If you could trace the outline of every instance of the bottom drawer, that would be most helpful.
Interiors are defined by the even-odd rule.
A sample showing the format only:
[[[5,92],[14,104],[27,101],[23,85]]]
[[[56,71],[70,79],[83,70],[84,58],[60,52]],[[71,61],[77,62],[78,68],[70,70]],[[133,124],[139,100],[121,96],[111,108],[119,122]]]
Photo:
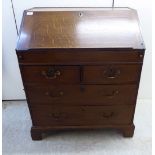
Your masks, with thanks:
[[[119,106],[71,106],[62,107],[54,106],[37,106],[32,108],[33,125],[38,126],[53,126],[53,125],[57,126],[78,125],[76,126],[83,125],[102,125],[106,124],[107,125],[124,124],[128,124],[132,123],[133,116],[134,110],[134,106],[130,105],[123,105]]]

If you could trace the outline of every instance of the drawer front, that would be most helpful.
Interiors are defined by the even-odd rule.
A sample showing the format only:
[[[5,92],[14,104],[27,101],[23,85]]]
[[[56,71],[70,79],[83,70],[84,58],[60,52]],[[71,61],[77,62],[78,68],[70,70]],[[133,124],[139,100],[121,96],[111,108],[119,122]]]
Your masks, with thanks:
[[[86,83],[90,83],[107,84],[118,84],[132,82],[138,82],[141,70],[141,64],[134,64],[130,65],[120,64],[119,65],[116,64],[114,65],[95,66],[85,66],[83,69],[83,82]]]
[[[74,66],[21,66],[21,68],[23,80],[26,83],[46,83],[50,84],[63,83],[78,83],[80,79],[80,72],[78,67]]]
[[[110,51],[106,51],[95,49],[62,49],[54,50],[54,49],[50,51],[33,51],[21,52],[17,52],[18,59],[20,64],[55,64],[80,64],[97,63],[101,64],[105,63],[122,62],[143,62],[143,58],[144,52],[140,50],[126,50],[122,51],[116,50]]]
[[[108,105],[131,104],[135,104],[137,92],[137,86],[135,85],[80,85],[70,85],[64,86],[66,85],[56,86],[36,86],[34,85],[30,86],[31,85],[27,86],[27,94],[30,101],[32,105],[83,105]]]
[[[129,124],[131,123],[133,118],[134,106],[130,105],[123,105],[121,106],[90,106],[66,107],[61,107],[45,106],[41,107],[37,106],[32,108],[33,122],[35,126],[43,126],[58,125],[62,126],[67,125],[102,125],[106,124],[110,125],[117,124]]]

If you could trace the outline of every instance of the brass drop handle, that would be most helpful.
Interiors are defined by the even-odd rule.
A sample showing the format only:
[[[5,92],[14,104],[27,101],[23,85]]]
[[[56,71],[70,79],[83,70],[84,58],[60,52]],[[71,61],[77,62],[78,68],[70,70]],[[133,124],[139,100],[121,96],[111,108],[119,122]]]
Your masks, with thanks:
[[[60,113],[62,112],[58,113],[52,113],[47,115],[52,118],[57,120],[61,119],[66,118],[66,114],[64,113]]]
[[[59,77],[61,75],[60,71],[52,68],[49,68],[48,71],[42,71],[41,74],[42,75],[46,78],[49,79],[56,79],[58,75]]]
[[[104,71],[104,76],[105,74],[106,78],[110,79],[114,79],[118,77],[120,75],[121,71],[119,69],[113,68],[108,68],[108,69]]]
[[[112,79],[116,78],[116,76],[109,76],[106,78]]]
[[[111,98],[120,93],[119,92],[118,90],[113,90],[115,91],[111,91],[113,92],[109,94],[103,94],[103,96]]]
[[[103,115],[102,116],[107,119],[113,116],[114,114],[114,112],[109,112],[111,113],[103,113]]]
[[[45,92],[46,97],[47,96],[54,97],[60,97],[64,95],[64,92],[63,91],[55,92],[50,92],[49,91]]]

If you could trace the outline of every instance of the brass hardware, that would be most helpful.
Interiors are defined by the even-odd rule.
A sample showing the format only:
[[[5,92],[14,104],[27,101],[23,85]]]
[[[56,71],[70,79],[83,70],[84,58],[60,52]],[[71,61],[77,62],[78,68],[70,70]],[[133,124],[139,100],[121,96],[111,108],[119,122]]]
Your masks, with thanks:
[[[52,97],[59,97],[64,95],[64,92],[63,91],[55,92],[51,92],[47,91],[46,93],[45,91],[45,95]]]
[[[58,120],[61,119],[66,118],[66,114],[64,113],[60,113],[62,112],[58,113],[54,113],[48,114],[48,116],[53,118],[54,119]]]
[[[121,72],[120,71],[119,69],[113,68],[108,68],[108,69],[104,71],[104,76],[106,76],[106,78],[113,79],[119,76]]]
[[[106,95],[106,93],[102,95],[109,98],[115,97],[114,96],[120,93],[119,92],[118,90],[114,90],[115,91],[111,91],[113,92],[109,94],[107,93]]]
[[[60,71],[55,69],[56,68],[49,68],[48,71],[42,71],[41,73],[45,78],[50,79],[56,79],[58,75],[59,77],[61,75]]]
[[[107,119],[113,116],[114,114],[114,112],[109,112],[111,113],[106,114],[108,113],[103,113],[103,115],[102,116]]]

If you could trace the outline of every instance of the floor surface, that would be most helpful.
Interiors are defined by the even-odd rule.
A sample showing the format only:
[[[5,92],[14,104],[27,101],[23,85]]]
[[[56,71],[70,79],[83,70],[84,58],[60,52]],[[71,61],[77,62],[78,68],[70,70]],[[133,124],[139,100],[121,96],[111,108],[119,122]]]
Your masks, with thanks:
[[[98,130],[90,131],[92,130],[86,131],[68,131],[56,132],[47,136],[41,141],[32,141],[30,135],[31,120],[27,106],[26,101],[8,101],[3,102],[3,125],[2,130],[3,136],[2,134],[3,140],[3,155],[74,155],[78,154],[83,155],[151,155],[152,128],[151,125],[152,121],[151,120],[151,100],[138,100],[135,116],[134,122],[136,127],[134,137],[132,138],[123,138],[121,133],[117,132],[114,130]]]

